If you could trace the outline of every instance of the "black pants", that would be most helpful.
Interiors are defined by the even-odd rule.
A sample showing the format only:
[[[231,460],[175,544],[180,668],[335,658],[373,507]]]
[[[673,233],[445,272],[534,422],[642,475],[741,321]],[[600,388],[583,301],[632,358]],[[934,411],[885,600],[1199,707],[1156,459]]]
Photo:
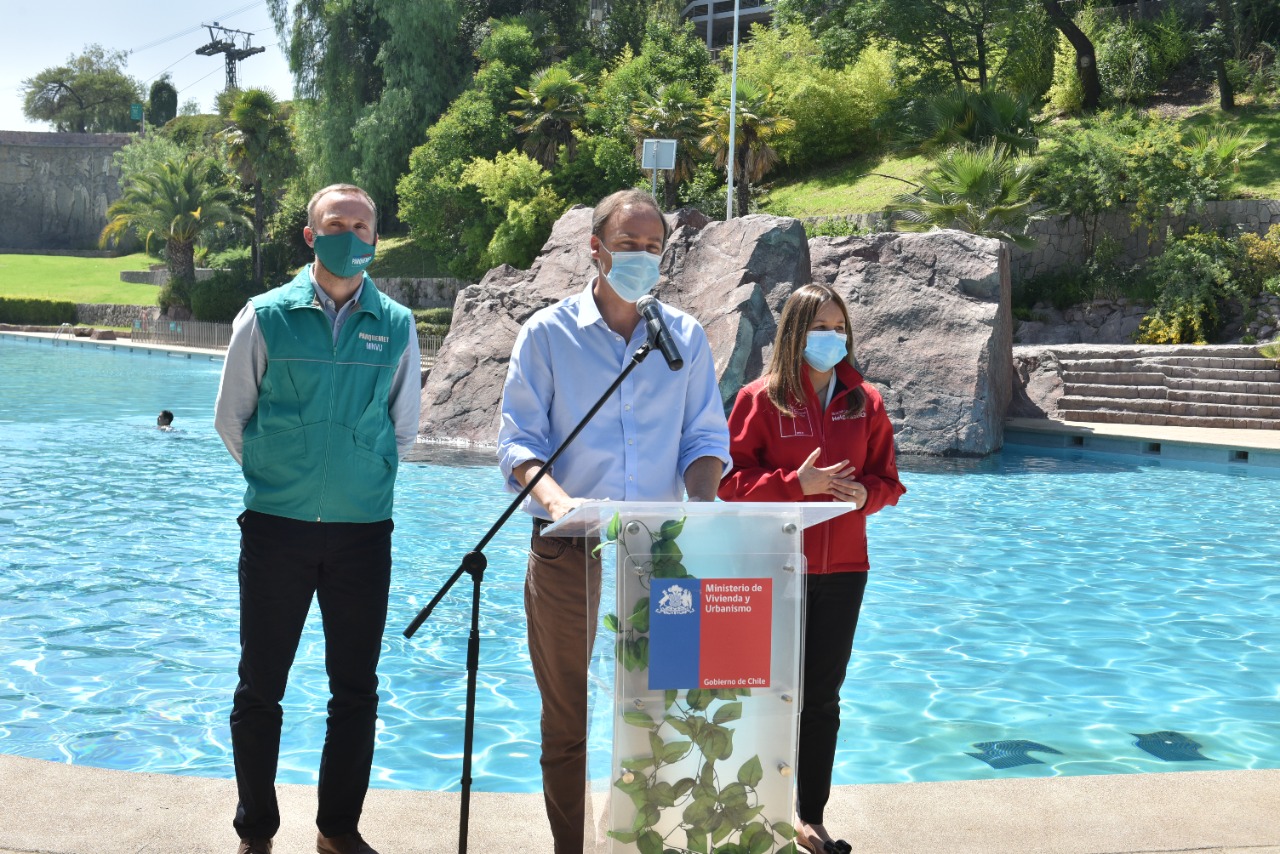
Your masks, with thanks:
[[[797,770],[798,818],[807,823],[820,825],[829,796],[840,721],[840,692],[851,655],[853,641],[867,580],[865,571],[807,576],[804,656],[802,671],[802,707],[800,719]]]
[[[391,520],[364,524],[306,522],[247,511],[239,519],[241,538],[239,569],[241,619],[241,660],[230,725],[239,799],[234,825],[241,837],[273,838],[281,823],[275,789],[282,719],[281,701],[313,595],[319,600],[325,639],[325,661],[330,690],[326,735],[319,773],[317,826],[326,837],[357,831],[371,771],[378,699],[376,671],[386,619],[391,563]]]

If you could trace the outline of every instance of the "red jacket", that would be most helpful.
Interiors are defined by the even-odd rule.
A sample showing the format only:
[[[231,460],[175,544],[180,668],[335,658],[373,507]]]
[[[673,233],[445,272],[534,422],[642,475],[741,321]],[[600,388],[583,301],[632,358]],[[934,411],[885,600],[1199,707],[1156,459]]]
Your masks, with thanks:
[[[837,387],[831,404],[823,414],[806,371],[802,372],[807,404],[792,417],[783,416],[769,399],[763,377],[740,390],[728,420],[733,468],[720,485],[717,495],[724,500],[795,502],[804,501],[834,501],[831,495],[804,496],[796,471],[815,447],[823,447],[815,466],[827,467],[847,458],[856,469],[853,476],[868,490],[866,506],[809,528],[803,534],[808,573],[868,571],[866,516],[896,502],[906,489],[898,480],[892,427],[879,394],[849,363],[841,362],[836,367]],[[846,397],[854,387],[862,390],[866,403],[859,418],[846,417]]]

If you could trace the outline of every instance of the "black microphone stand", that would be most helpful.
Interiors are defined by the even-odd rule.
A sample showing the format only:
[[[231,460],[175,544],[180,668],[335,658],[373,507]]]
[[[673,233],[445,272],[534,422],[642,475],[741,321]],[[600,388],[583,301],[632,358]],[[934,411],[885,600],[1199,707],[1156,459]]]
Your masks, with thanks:
[[[465,708],[463,764],[461,782],[461,800],[458,854],[466,854],[468,829],[471,774],[480,637],[479,633],[480,589],[487,560],[482,551],[516,510],[567,447],[579,434],[626,378],[653,349],[652,331],[650,339],[637,350],[630,362],[551,456],[539,469],[472,550],[464,555],[458,568],[403,632],[404,636],[411,639],[439,602],[464,572],[471,575],[473,584],[467,655],[467,684]]]

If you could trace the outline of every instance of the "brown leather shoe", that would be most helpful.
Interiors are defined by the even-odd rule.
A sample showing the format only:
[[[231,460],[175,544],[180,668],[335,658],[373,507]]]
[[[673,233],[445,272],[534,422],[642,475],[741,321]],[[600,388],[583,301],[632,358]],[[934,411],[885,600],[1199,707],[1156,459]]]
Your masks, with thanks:
[[[237,854],[272,854],[272,849],[273,843],[271,839],[255,838],[249,838],[247,839],[241,839],[237,850]]]
[[[377,852],[363,840],[359,833],[342,834],[332,837],[327,837],[318,832],[316,847],[318,854],[377,854]]]

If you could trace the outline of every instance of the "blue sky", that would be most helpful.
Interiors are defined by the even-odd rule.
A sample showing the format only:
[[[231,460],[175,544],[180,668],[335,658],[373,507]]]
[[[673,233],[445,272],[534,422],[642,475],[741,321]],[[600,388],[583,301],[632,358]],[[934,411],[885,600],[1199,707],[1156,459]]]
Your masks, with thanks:
[[[50,131],[48,124],[28,122],[22,112],[21,82],[81,51],[87,44],[98,43],[107,49],[131,51],[126,71],[149,87],[152,80],[167,70],[179,92],[179,104],[195,98],[204,112],[212,111],[216,94],[225,86],[224,57],[198,56],[193,51],[209,41],[209,32],[198,25],[217,21],[226,27],[253,33],[252,44],[268,49],[239,63],[238,82],[243,89],[254,86],[271,89],[281,100],[292,97],[292,79],[264,0],[215,0],[207,4],[168,0],[131,0],[127,3],[96,0],[49,0],[43,3],[0,0],[5,22],[0,31],[0,130]]]

